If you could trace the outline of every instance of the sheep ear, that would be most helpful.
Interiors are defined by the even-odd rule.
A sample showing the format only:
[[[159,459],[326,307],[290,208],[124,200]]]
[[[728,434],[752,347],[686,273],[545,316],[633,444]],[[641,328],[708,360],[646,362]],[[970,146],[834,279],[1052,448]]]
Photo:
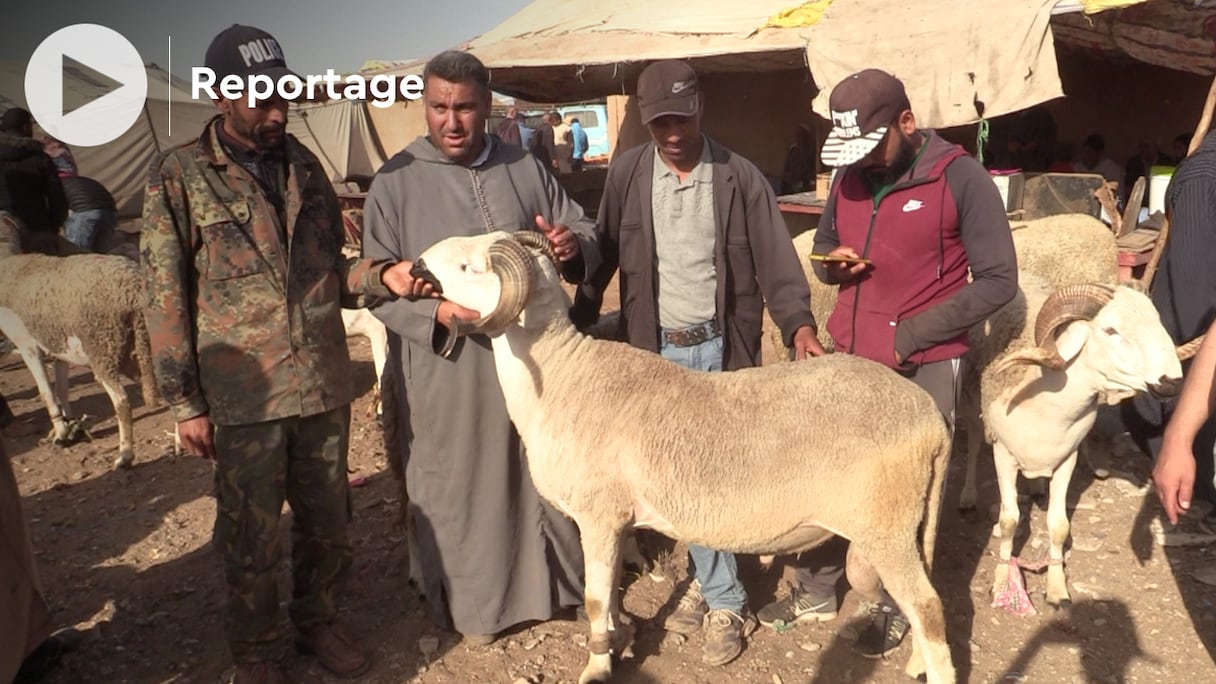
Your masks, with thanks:
[[[1080,321],[1067,326],[1056,340],[1057,350],[1066,363],[1072,361],[1082,350],[1089,338],[1091,326],[1088,322]]]

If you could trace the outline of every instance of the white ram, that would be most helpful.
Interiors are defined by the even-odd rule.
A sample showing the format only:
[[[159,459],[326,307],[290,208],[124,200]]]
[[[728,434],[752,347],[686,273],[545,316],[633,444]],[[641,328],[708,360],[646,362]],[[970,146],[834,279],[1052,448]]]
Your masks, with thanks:
[[[1056,288],[1037,276],[1022,272],[1016,298],[971,332],[971,350],[966,358],[960,417],[968,427],[968,460],[975,460],[981,434],[992,444],[1001,502],[999,520],[992,533],[1002,540],[992,589],[998,596],[1007,586],[1014,534],[1020,518],[1015,481],[1019,472],[1028,478],[1050,478],[1047,520],[1049,535],[1047,602],[1056,607],[1069,602],[1062,552],[1070,530],[1064,499],[1076,463],[1078,446],[1094,424],[1100,397],[1148,391],[1162,397],[1175,394],[1181,379],[1181,366],[1175,349],[1148,297],[1134,288],[1097,284]]]
[[[606,681],[611,673],[611,653],[627,647],[631,630],[619,620],[618,582],[622,536],[629,527],[647,527],[673,538],[735,553],[786,554],[812,549],[835,534],[852,540],[850,563],[870,572],[850,572],[850,577],[877,576],[908,617],[914,637],[909,675],[926,674],[930,684],[954,682],[941,603],[927,576],[935,544],[941,488],[950,447],[948,431],[930,396],[911,382],[873,362],[845,354],[726,373],[693,372],[626,344],[592,339],[579,333],[566,315],[571,301],[561,286],[546,239],[534,232],[502,233],[444,239],[421,254],[414,268],[439,282],[447,299],[485,314],[473,324],[451,323],[463,331],[489,334],[508,412],[524,443],[537,491],[579,525],[585,558],[586,608],[591,621],[590,658],[578,682]],[[921,522],[925,527],[923,557],[917,543]]]
[[[1114,234],[1108,226],[1090,215],[1073,213],[1056,215],[1025,222],[1015,222],[1011,225],[1020,278],[1025,279],[1027,274],[1041,278],[1046,287],[1053,289],[1085,284],[1117,285],[1118,281],[1118,248]],[[975,480],[981,433],[968,429],[966,469],[958,508],[968,510],[974,508],[976,500]],[[978,401],[979,373],[971,372],[967,380],[975,391],[963,393],[963,401]],[[1080,450],[1084,460],[1093,465],[1093,446],[1083,440]],[[1107,397],[1102,400],[1112,405],[1131,394],[1120,393]],[[981,351],[980,355],[992,358],[1006,352],[1004,348]],[[1047,492],[1032,482],[1031,488],[1041,495]],[[995,344],[995,338],[985,338],[985,344]],[[973,415],[979,408],[971,408]],[[1001,345],[1009,342],[1002,338]]]

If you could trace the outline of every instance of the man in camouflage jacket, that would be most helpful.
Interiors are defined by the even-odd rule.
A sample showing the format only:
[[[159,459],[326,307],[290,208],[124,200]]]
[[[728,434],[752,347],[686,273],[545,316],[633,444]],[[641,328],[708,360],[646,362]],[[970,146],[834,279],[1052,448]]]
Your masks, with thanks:
[[[289,613],[299,633],[295,644],[336,674],[353,677],[367,670],[370,661],[334,624],[336,591],[352,560],[346,529],[350,513],[346,473],[352,375],[340,308],[412,293],[407,262],[395,263],[343,258],[344,233],[337,199],[316,156],[285,131],[287,103],[273,98],[251,107],[243,99],[215,101],[221,112],[195,141],[169,151],[152,166],[145,198],[141,246],[149,303],[146,316],[159,388],[170,404],[186,450],[216,460],[217,516],[213,541],[223,558],[229,590],[225,623],[239,682],[285,681],[276,574],[280,555],[278,524],[284,497],[293,510],[292,549],[294,589]],[[205,60],[221,79],[225,74],[282,73],[286,68],[275,40],[257,28],[234,26],[217,36]]]

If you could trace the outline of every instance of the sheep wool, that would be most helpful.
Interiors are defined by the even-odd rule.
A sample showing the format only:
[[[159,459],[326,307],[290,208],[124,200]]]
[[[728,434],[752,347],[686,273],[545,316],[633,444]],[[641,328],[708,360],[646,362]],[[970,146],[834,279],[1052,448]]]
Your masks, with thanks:
[[[146,304],[142,276],[137,265],[124,257],[96,254],[53,257],[36,254],[13,254],[11,241],[0,239],[0,308],[12,312],[44,352],[56,357],[85,355],[97,381],[107,388],[119,423],[119,455],[115,465],[128,466],[133,460],[130,407],[122,384],[124,378],[139,378],[145,402],[152,406],[160,402],[153,375],[148,334],[142,311]],[[67,429],[62,417],[52,415],[57,440],[67,437]],[[52,397],[42,397],[48,407],[57,401]],[[27,367],[32,360],[26,356]]]
[[[1062,214],[1011,225],[1015,249],[1020,273],[1034,273],[1056,288],[1087,283],[1117,284],[1118,280],[1118,249],[1115,237],[1110,228],[1097,219],[1085,214]]]
[[[714,373],[691,371],[646,350],[580,335],[568,317],[570,301],[548,256],[524,251],[528,235],[499,233],[442,240],[419,255],[453,302],[484,312],[472,329],[489,336],[497,376],[510,417],[527,449],[527,469],[539,493],[578,524],[585,558],[587,609],[591,625],[588,664],[578,681],[606,681],[611,673],[611,652],[622,653],[631,639],[631,628],[619,621],[616,574],[627,529],[645,527],[675,539],[735,553],[797,553],[817,546],[836,534],[854,542],[849,564],[869,567],[848,576],[879,578],[910,619],[916,647],[905,671],[935,684],[954,681],[941,603],[928,579],[936,541],[939,505],[950,448],[949,434],[934,401],[925,390],[881,365],[854,355],[836,354],[801,362]],[[923,556],[917,544],[923,522]],[[468,266],[490,263],[490,272]],[[877,594],[876,584],[861,590]]]

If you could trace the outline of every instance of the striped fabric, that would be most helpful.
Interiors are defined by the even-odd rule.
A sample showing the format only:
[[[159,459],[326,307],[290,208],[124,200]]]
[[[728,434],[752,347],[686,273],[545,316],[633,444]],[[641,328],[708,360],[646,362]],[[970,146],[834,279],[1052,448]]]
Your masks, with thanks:
[[[1179,344],[1188,341],[1205,332],[1216,313],[1216,131],[1208,134],[1199,148],[1176,169],[1167,192],[1166,203],[1170,213],[1170,231],[1161,266],[1153,291],[1153,297],[1167,329]]]

